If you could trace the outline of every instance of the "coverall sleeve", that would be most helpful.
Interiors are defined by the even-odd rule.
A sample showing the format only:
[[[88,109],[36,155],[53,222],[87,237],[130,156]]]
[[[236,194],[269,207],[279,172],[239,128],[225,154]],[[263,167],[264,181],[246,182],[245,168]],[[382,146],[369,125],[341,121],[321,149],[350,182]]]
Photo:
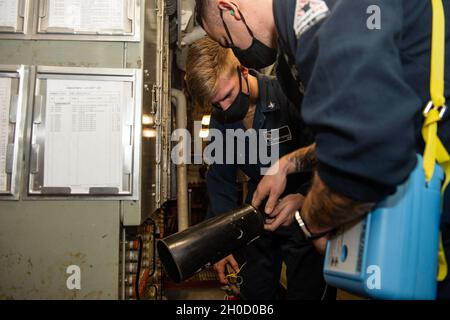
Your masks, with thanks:
[[[236,208],[238,203],[238,191],[236,179],[237,179],[237,173],[238,167],[234,164],[224,164],[214,163],[209,166],[206,176],[207,192],[209,200],[209,207],[206,218],[210,218],[227,212]],[[213,119],[211,121],[210,129],[215,129],[223,131],[225,129],[218,122]],[[226,150],[224,145],[222,150]]]
[[[340,0],[317,33],[318,55],[306,92],[302,108],[302,114],[307,124],[311,125],[316,134],[318,165],[318,173],[322,180],[332,189],[357,201],[376,202],[395,191],[397,186],[406,180],[416,164],[415,149],[416,142],[414,117],[421,111],[421,100],[407,84],[403,76],[402,57],[400,52],[402,33],[402,0]],[[378,5],[381,14],[380,29],[369,30],[367,23],[370,16],[366,10],[373,5]],[[296,59],[302,49],[302,36],[299,37]]]

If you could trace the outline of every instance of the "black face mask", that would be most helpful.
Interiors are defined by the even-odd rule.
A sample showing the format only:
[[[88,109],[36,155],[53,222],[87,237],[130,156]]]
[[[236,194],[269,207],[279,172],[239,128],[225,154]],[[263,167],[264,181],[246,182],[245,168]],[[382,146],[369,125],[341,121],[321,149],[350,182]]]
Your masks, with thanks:
[[[239,92],[234,102],[230,105],[228,109],[224,111],[219,105],[213,104],[214,109],[212,115],[214,119],[223,124],[228,124],[237,122],[243,120],[247,114],[250,104],[249,105],[250,99],[249,94],[242,93],[242,79],[241,74],[239,66],[237,70],[239,79]],[[249,88],[248,84],[248,80],[246,79],[247,84],[247,88]]]
[[[235,46],[230,32],[223,18],[223,12],[224,11],[220,10],[220,15],[226,32],[231,42],[232,43],[227,45],[232,49],[234,54],[243,65],[249,68],[259,69],[267,67],[271,65],[276,61],[277,55],[277,50],[270,48],[254,37],[254,34],[248,26],[243,15],[238,9],[240,15],[244,24],[253,40],[251,45],[248,49],[243,50]]]

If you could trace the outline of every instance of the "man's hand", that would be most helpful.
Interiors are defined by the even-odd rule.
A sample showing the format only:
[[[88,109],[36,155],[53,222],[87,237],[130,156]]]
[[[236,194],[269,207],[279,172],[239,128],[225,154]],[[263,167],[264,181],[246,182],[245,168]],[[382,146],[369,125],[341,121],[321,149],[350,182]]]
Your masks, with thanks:
[[[288,226],[294,221],[295,217],[295,213],[297,210],[301,210],[305,197],[300,194],[291,194],[286,197],[277,205],[272,214],[268,216],[266,220],[265,229],[269,231],[274,231],[281,226]],[[323,255],[325,254],[327,242],[329,239],[328,235],[323,237],[312,241],[313,244],[319,253]]]
[[[225,273],[227,263],[228,264],[232,267],[235,272],[237,273],[240,271],[239,266],[232,254],[228,256],[215,264],[214,263],[214,268],[218,275],[220,283],[224,284],[222,285],[227,285],[228,283]]]
[[[295,216],[295,212],[301,208],[303,204],[304,198],[301,194],[292,194],[283,198],[266,220],[265,229],[269,231],[274,231],[281,226],[289,226],[294,220]]]
[[[287,175],[300,172],[309,172],[314,170],[316,164],[315,149],[315,144],[311,145],[311,146],[297,150],[283,157],[271,168],[270,168],[265,176],[258,185],[253,197],[252,204],[255,208],[259,208],[265,198],[269,197],[264,210],[266,214],[272,214],[279,198],[286,188],[287,179]]]
[[[317,234],[329,231],[355,220],[367,213],[374,207],[375,203],[364,203],[355,201],[330,189],[321,179],[316,172],[312,186],[303,204],[301,215],[310,232]]]
[[[285,162],[281,158],[276,165],[270,168],[268,172],[260,182],[256,190],[253,195],[252,204],[255,208],[259,208],[264,199],[269,196],[266,206],[264,210],[266,214],[271,214],[276,205],[279,198],[284,191],[286,187],[287,181],[287,170]]]

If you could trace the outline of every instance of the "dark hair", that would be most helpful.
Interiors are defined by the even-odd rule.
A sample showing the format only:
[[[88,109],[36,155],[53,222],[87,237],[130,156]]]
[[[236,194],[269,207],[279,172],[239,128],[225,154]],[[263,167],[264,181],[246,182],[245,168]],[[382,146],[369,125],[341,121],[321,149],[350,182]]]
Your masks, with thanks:
[[[207,0],[196,0],[195,13],[195,18],[197,23],[202,27],[203,27],[203,17],[205,13],[207,4],[205,3],[209,1]]]

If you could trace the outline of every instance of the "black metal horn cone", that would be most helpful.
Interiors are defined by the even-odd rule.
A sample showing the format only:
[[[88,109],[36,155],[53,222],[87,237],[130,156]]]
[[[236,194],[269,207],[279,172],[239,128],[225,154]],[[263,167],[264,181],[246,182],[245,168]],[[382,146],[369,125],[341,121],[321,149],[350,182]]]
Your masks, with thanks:
[[[264,230],[264,215],[250,205],[246,205],[233,211],[205,221],[181,232],[172,235],[158,241],[157,246],[160,259],[169,278],[176,283],[186,280],[205,267],[209,265],[217,262],[241,248],[245,246],[260,236]]]
[[[182,274],[181,276],[181,271],[172,255],[170,250],[166,243],[162,240],[158,240],[157,245],[158,252],[160,259],[162,262],[165,270],[167,274],[171,280],[177,283],[181,282]]]

